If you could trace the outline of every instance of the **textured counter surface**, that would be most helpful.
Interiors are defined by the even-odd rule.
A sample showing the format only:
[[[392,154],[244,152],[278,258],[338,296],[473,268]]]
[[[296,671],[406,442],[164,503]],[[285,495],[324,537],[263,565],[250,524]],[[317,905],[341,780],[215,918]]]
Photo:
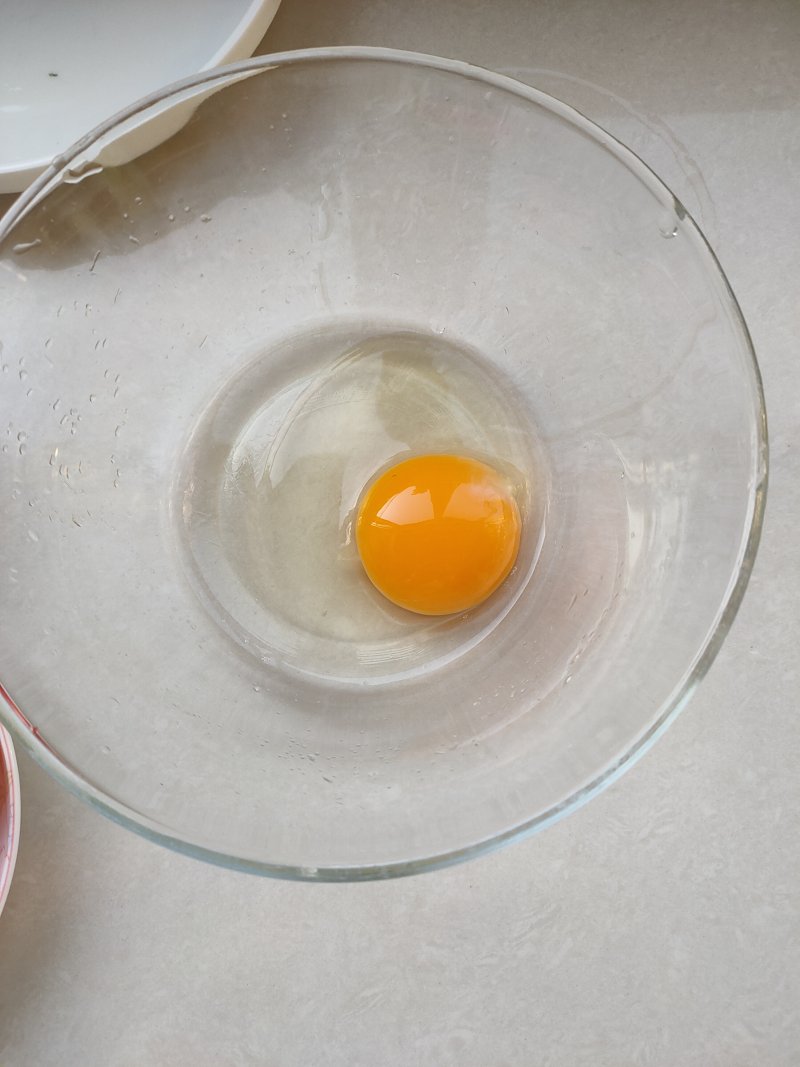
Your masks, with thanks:
[[[772,445],[771,485],[762,548],[744,605],[718,660],[692,703],[654,750],[609,791],[557,826],[526,842],[464,866],[401,882],[332,887],[275,883],[219,870],[162,850],[115,826],[62,791],[22,755],[23,835],[15,880],[0,925],[0,1066],[5,1067],[307,1067],[625,1067],[781,1067],[800,1064],[800,911],[798,659],[799,640],[797,523],[800,518],[800,8],[794,0],[678,2],[475,0],[286,0],[260,51],[341,43],[378,44],[455,56],[522,76],[575,104],[633,146],[670,182],[704,226],[724,265],[752,332],[765,380]]]

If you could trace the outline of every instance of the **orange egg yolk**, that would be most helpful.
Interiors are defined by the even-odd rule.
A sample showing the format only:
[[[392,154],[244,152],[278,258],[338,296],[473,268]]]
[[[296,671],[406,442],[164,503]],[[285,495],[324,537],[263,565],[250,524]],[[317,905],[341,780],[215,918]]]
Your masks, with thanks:
[[[376,588],[392,602],[411,611],[427,615],[446,615],[465,611],[481,603],[505,580],[514,565],[520,544],[521,521],[518,507],[504,476],[484,463],[466,457],[434,454],[414,457],[401,462],[381,474],[367,487],[357,513],[356,542],[365,571]]]

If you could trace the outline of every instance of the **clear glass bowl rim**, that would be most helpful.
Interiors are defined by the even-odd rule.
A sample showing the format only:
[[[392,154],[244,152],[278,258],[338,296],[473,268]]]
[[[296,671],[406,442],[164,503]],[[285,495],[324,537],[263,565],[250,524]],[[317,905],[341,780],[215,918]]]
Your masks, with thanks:
[[[0,681],[0,719],[36,762],[71,792],[119,824],[173,850],[221,866],[280,879],[329,882],[362,881],[405,876],[445,867],[483,854],[549,826],[608,787],[645,754],[686,705],[716,657],[740,607],[754,564],[762,532],[768,480],[768,430],[762,379],[750,333],[728,279],[699,226],[671,190],[640,157],[578,110],[529,85],[466,62],[397,49],[362,46],[336,46],[304,49],[265,55],[215,68],[175,82],[138,100],[94,128],[57,157],[0,219],[0,244],[56,177],[104,137],[139,114],[186,91],[236,80],[241,76],[300,63],[350,60],[391,63],[430,69],[483,82],[487,87],[503,90],[546,109],[571,123],[612,154],[662,200],[665,194],[673,203],[677,214],[704,247],[720,277],[733,321],[738,327],[748,355],[757,434],[756,458],[759,475],[752,488],[752,515],[739,568],[720,607],[717,625],[710,633],[681,689],[658,710],[648,730],[609,768],[558,805],[507,830],[463,848],[393,864],[331,867],[308,867],[278,864],[231,855],[177,837],[171,830],[110,797],[67,762],[48,743],[13,700]]]

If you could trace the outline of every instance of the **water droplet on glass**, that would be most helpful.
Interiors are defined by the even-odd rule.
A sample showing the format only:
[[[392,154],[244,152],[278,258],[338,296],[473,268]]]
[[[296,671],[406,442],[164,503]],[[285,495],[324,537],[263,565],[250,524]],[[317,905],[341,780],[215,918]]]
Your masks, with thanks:
[[[659,223],[659,231],[662,237],[667,239],[674,238],[677,234],[677,222],[675,217],[672,213],[666,212],[661,217]]]
[[[63,180],[69,184],[76,184],[88,177],[101,173],[103,169],[102,165],[94,161],[85,160],[72,166],[65,172]]]
[[[13,245],[12,252],[16,254],[22,254],[42,244],[42,240],[38,238],[28,242],[21,242]]]

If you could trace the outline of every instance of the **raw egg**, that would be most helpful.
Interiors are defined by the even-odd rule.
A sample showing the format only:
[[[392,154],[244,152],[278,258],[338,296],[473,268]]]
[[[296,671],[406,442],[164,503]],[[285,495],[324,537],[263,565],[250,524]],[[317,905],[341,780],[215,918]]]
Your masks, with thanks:
[[[386,598],[405,609],[425,615],[445,615],[463,612],[481,603],[495,591],[512,569],[519,549],[521,530],[520,513],[507,479],[497,470],[475,459],[448,453],[414,456],[387,469],[367,487],[357,512],[356,539],[360,559],[371,582]]]

